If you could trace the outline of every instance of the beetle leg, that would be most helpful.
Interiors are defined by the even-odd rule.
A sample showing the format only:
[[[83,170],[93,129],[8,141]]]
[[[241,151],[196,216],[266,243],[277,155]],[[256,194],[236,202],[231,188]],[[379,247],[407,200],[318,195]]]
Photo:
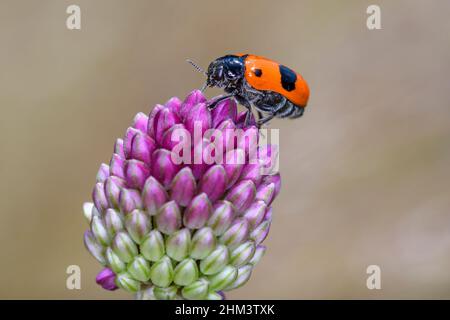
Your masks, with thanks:
[[[281,110],[280,109],[284,107],[287,101],[287,100],[283,95],[282,97],[282,101],[281,101],[277,104],[276,104],[274,109],[273,112],[274,113],[276,113]]]
[[[258,119],[257,123],[258,127],[259,129],[259,127],[273,119],[275,115],[273,114],[269,114],[268,116]]]
[[[250,119],[252,114],[252,110],[251,103],[245,98],[239,95],[236,95],[235,97],[237,101],[247,109],[245,120],[244,122],[245,126],[248,126],[250,123]]]
[[[207,106],[209,110],[210,110],[214,109],[217,105],[219,103],[234,96],[234,94],[226,94],[221,96],[212,102],[208,105]]]

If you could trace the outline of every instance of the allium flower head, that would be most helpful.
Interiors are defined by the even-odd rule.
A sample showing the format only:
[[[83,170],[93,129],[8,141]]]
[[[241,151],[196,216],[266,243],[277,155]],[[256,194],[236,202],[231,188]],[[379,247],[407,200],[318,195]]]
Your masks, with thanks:
[[[261,145],[258,131],[253,118],[245,120],[245,112],[238,113],[236,103],[231,99],[220,102],[211,112],[208,108],[210,102],[196,89],[183,101],[173,97],[164,105],[156,105],[148,116],[140,112],[135,117],[132,126],[127,129],[123,139],[117,139],[110,162],[100,166],[92,194],[92,203],[84,203],[84,213],[90,225],[84,236],[85,247],[103,267],[96,279],[97,283],[109,291],[120,288],[136,294],[139,299],[223,299],[222,292],[240,287],[249,280],[252,271],[267,249],[262,244],[268,233],[272,219],[272,203],[280,190],[280,176],[276,174],[266,175],[263,169],[273,165],[270,160],[276,151],[272,145]],[[256,140],[252,140],[249,133],[255,133]],[[199,139],[186,139],[189,135]]]

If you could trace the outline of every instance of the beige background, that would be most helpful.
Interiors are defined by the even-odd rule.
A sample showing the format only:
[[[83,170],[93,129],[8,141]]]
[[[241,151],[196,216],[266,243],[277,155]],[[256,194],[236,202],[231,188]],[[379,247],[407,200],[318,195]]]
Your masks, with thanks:
[[[104,291],[93,282],[99,266],[83,247],[82,234],[87,227],[81,213],[81,204],[89,198],[99,164],[109,160],[115,138],[121,136],[137,111],[145,111],[175,95],[182,97],[204,81],[184,60],[191,57],[204,67],[213,59],[226,53],[247,52],[271,57],[301,72],[308,81],[312,91],[309,108],[303,118],[295,121],[275,120],[270,126],[281,129],[281,166],[283,189],[275,204],[275,218],[267,243],[269,250],[246,286],[230,294],[230,298],[314,298],[450,298],[450,93],[449,86],[450,64],[449,21],[450,1],[377,1],[137,1],[3,1],[0,5],[0,298],[116,299],[131,297],[126,293]],[[375,2],[382,6],[382,31],[368,31],[365,24],[367,6]],[[65,28],[66,7],[74,2],[82,8],[82,31],[70,31]],[[65,288],[66,266],[78,264],[82,270],[82,290],[70,291]],[[366,266],[376,264],[382,268],[382,291],[366,289]],[[219,91],[209,90],[208,95],[212,96]]]

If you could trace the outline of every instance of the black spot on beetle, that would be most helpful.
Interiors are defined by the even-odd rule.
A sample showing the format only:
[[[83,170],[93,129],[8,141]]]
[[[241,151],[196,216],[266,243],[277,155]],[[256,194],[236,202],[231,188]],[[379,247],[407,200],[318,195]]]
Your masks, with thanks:
[[[260,69],[254,69],[253,71],[256,77],[261,77],[262,75],[262,70]]]
[[[279,64],[279,68],[281,76],[281,83],[283,88],[288,91],[291,91],[295,89],[295,83],[297,79],[296,73],[292,70],[285,66]]]

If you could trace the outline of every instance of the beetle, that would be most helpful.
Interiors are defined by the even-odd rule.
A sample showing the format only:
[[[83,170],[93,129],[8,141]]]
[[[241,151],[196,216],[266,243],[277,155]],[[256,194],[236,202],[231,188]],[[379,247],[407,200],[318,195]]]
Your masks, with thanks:
[[[206,72],[193,62],[187,59],[198,71],[204,73],[208,79],[201,90],[203,91],[208,87],[215,87],[222,88],[226,93],[209,105],[210,110],[219,102],[232,97],[239,103],[247,108],[246,124],[249,123],[252,107],[256,109],[258,116],[257,127],[266,123],[275,117],[280,118],[297,118],[302,116],[308,101],[310,92],[308,85],[300,74],[281,64],[272,60],[259,56],[248,54],[230,54],[216,59],[211,62]]]

